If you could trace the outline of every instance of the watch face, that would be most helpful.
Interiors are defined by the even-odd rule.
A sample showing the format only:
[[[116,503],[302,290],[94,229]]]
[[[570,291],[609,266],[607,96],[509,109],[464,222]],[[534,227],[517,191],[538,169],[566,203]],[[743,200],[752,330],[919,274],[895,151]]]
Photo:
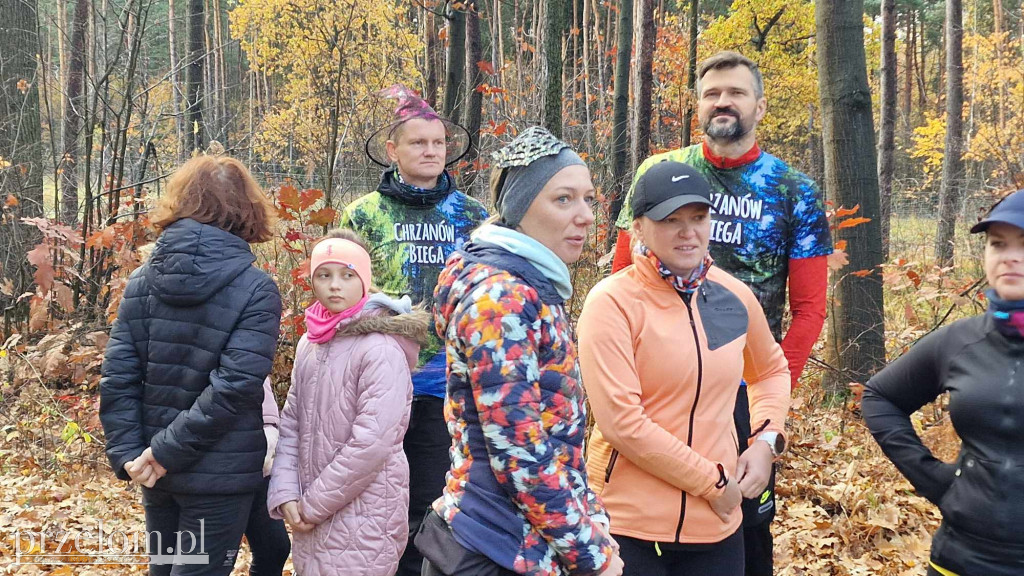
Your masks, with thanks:
[[[781,454],[785,448],[785,442],[784,437],[780,434],[778,434],[775,439],[773,449],[774,455],[777,456]]]

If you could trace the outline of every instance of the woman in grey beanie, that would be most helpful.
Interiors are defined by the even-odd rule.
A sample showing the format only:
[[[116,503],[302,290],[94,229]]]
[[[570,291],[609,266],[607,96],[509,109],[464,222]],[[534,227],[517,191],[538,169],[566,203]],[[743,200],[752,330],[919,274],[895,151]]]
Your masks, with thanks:
[[[496,153],[492,192],[498,215],[496,223],[481,225],[467,245],[450,258],[438,281],[433,309],[438,333],[446,342],[448,369],[446,418],[452,435],[451,466],[443,496],[434,503],[414,542],[425,558],[423,575],[527,576],[621,575],[622,565],[603,505],[589,487],[583,453],[586,411],[570,322],[564,303],[573,294],[567,265],[578,261],[594,218],[591,206],[596,193],[587,167],[574,151],[542,128],[531,128]]]
[[[551,280],[568,282],[568,268],[564,265],[576,262],[581,255],[586,237],[594,220],[592,210],[595,193],[589,170],[579,155],[566,144],[541,127],[531,127],[523,132],[507,146],[494,153],[495,162],[490,182],[492,200],[498,215],[492,226],[483,226],[474,233],[473,240],[490,242],[509,237],[510,229],[526,236],[525,240],[541,244],[556,255],[563,266],[555,264],[550,272],[555,276]]]

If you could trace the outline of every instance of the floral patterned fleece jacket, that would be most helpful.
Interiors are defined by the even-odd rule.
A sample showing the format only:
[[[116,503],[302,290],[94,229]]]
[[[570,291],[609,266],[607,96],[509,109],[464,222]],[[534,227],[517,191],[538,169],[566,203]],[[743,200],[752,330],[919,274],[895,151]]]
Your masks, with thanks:
[[[446,418],[453,441],[451,468],[442,497],[433,504],[436,511],[450,525],[457,540],[466,547],[521,575],[597,575],[607,566],[613,554],[610,541],[596,524],[609,524],[603,505],[589,488],[583,454],[586,413],[573,335],[563,301],[549,281],[527,260],[494,245],[472,242],[451,257],[439,278],[435,294],[434,315],[438,333],[445,341],[448,367]]]

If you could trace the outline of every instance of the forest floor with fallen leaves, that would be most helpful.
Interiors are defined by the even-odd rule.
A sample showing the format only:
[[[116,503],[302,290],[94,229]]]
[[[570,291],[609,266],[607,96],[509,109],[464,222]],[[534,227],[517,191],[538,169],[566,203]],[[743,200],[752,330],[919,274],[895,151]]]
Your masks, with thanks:
[[[940,521],[938,509],[916,494],[881,452],[862,423],[856,403],[823,406],[823,398],[805,386],[796,392],[790,421],[791,449],[781,464],[778,485],[778,512],[774,526],[777,575],[860,575],[905,576],[925,574],[931,535]],[[138,488],[115,479],[107,466],[100,442],[87,431],[99,432],[95,389],[52,391],[30,381],[16,389],[8,383],[0,392],[0,574],[72,574],[85,576],[146,573],[143,565],[40,565],[17,563],[19,546],[22,552],[48,553],[63,561],[88,560],[84,555],[97,551],[96,539],[85,539],[77,549],[72,541],[60,546],[61,534],[95,532],[101,521],[106,537],[119,532],[140,533],[145,526]],[[942,406],[929,405],[913,417],[925,441],[947,462],[953,459],[959,443]],[[250,556],[245,545],[233,574],[247,574]],[[39,547],[39,532],[48,536],[43,548]],[[284,574],[292,574],[290,560]]]

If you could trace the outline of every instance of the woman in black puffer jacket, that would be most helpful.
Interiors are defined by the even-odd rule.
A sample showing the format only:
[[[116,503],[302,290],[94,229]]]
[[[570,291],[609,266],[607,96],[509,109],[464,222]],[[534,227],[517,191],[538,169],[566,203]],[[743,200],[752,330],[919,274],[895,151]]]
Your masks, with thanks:
[[[932,543],[929,574],[947,576],[1018,576],[1024,573],[1024,448],[1024,190],[1013,193],[993,209],[988,216],[971,229],[972,233],[986,232],[984,267],[990,289],[986,294],[990,306],[985,314],[958,321],[929,335],[868,382],[863,396],[862,411],[872,434],[888,456],[920,494],[939,506],[943,519]],[[958,457],[952,465],[936,459],[915,433],[909,415],[944,392],[949,392],[950,419],[963,442]]]
[[[204,156],[188,161],[171,178],[167,191],[152,214],[152,225],[161,233],[149,260],[131,275],[112,330],[102,369],[100,415],[106,437],[106,452],[117,477],[142,484],[153,574],[170,574],[174,562],[174,574],[230,574],[254,496],[263,483],[262,467],[267,446],[262,419],[263,382],[270,371],[279,332],[282,298],[269,275],[253,266],[255,259],[248,243],[269,240],[276,217],[275,208],[239,161],[228,158]],[[206,558],[173,559],[175,554],[207,554]]]

